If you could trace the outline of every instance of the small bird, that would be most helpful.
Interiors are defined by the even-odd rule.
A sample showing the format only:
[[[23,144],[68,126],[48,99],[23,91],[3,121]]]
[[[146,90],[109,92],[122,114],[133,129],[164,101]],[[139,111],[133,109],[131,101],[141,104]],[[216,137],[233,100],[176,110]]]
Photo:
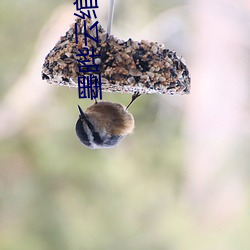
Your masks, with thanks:
[[[132,133],[134,128],[134,119],[131,113],[127,112],[129,107],[140,95],[137,91],[132,97],[132,99],[128,106],[126,107],[120,104],[106,101],[97,102],[96,99],[94,104],[87,108],[85,113],[78,104],[78,107],[80,114],[75,127],[76,133],[82,144],[89,148],[93,149],[104,148],[110,148],[118,145],[121,140],[127,135]]]

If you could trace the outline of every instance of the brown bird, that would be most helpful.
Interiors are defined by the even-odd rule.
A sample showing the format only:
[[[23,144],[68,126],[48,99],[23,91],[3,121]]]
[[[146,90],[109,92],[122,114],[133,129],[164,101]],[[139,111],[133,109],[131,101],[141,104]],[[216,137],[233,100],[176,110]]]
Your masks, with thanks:
[[[106,101],[97,102],[96,99],[94,104],[87,108],[85,113],[78,104],[78,108],[80,113],[79,118],[76,124],[76,133],[81,142],[87,147],[92,149],[103,148],[109,148],[118,145],[121,140],[127,135],[133,132],[134,126],[134,119],[132,114],[127,111],[129,107],[140,94],[137,91],[132,97],[132,99],[128,106],[126,107],[118,103],[114,103]]]

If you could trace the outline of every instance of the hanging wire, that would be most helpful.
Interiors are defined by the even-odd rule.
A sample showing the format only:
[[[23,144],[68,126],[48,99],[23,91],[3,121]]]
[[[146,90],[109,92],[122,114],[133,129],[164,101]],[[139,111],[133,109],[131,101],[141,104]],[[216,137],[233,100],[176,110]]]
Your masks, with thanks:
[[[115,0],[110,0],[110,2],[108,16],[107,32],[109,34],[111,34],[113,19],[115,4]]]

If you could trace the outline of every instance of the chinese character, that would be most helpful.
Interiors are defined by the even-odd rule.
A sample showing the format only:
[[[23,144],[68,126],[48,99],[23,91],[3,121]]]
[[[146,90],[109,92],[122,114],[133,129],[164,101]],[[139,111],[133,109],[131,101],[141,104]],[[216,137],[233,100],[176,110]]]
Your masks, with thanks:
[[[89,54],[89,50],[86,46],[85,48],[84,46],[83,51],[79,49],[77,50],[81,53],[76,55],[77,57],[81,57],[80,56],[84,58],[83,60],[76,60],[82,64],[83,65],[79,65],[79,72],[85,73],[88,72],[96,72],[100,71],[98,67],[100,66],[97,64],[95,64],[95,57],[100,57],[100,55],[95,55],[94,52],[94,47],[92,47],[92,54]],[[92,58],[92,64],[86,64],[91,61],[87,58],[90,57]],[[86,52],[86,53],[83,52],[87,51]]]
[[[88,0],[84,0],[85,4],[85,6],[83,6],[83,0],[77,0],[72,4],[76,5],[76,8],[78,11],[82,9],[97,8],[98,8],[98,5],[97,0],[94,0],[94,5],[93,2],[92,0],[89,0],[89,6],[88,4]]]
[[[74,15],[79,17],[83,19],[85,19],[85,15],[86,17],[91,19],[92,18],[91,15],[90,11],[88,9],[87,12],[89,14],[87,14],[84,12],[80,11],[80,12],[82,15],[82,16],[75,13],[74,14]],[[97,18],[95,10],[92,10],[92,11],[94,15],[95,20]]]
[[[87,30],[86,24],[86,20],[84,20],[84,43],[86,47],[87,45],[87,38],[89,38],[96,42],[97,43],[99,43],[98,31],[98,27],[97,26],[99,22],[97,20],[90,28],[89,26],[89,30],[92,30],[94,27],[95,29],[96,38],[88,34],[90,33]],[[77,23],[75,23],[75,36],[76,44],[78,44],[78,36],[77,27]]]
[[[98,98],[98,91],[99,93],[99,98],[102,99],[101,79],[101,74],[96,75],[90,74],[91,75],[87,76],[78,77],[78,90],[79,98],[91,98],[91,100],[94,98]]]
[[[86,21],[85,19],[84,21],[84,28],[85,42],[85,46],[87,46],[87,38],[89,38],[96,42],[97,43],[99,43],[98,32],[98,28],[97,26],[99,22],[97,20],[90,28],[89,26],[89,30],[93,30],[91,29],[95,28],[95,34],[96,38],[92,37],[94,36],[89,35],[89,32],[87,32]]]

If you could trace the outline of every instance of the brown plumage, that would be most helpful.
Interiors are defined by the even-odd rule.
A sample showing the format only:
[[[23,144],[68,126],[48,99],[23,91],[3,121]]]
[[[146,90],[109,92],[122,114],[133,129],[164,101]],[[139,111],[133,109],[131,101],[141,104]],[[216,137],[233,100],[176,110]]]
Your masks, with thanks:
[[[129,113],[123,105],[116,103],[109,102],[105,101],[101,102],[99,102],[94,104],[86,109],[85,113],[86,115],[89,119],[92,124],[93,124],[97,131],[102,132],[106,132],[111,135],[126,135],[132,133],[134,128],[134,120],[133,116]]]

